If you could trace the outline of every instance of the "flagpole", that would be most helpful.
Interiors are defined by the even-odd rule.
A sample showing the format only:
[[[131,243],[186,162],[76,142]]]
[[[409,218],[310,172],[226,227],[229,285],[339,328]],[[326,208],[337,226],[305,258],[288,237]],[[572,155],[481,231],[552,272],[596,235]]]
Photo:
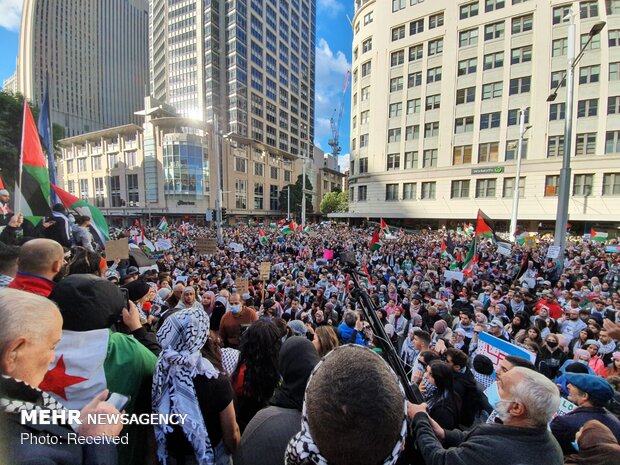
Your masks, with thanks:
[[[22,132],[20,153],[18,169],[18,177],[19,181],[16,187],[15,197],[17,198],[16,207],[16,213],[21,213],[21,196],[22,198],[21,189],[22,181],[23,161],[24,139],[26,123],[26,106],[28,105],[26,97],[24,97],[24,104],[22,126]]]

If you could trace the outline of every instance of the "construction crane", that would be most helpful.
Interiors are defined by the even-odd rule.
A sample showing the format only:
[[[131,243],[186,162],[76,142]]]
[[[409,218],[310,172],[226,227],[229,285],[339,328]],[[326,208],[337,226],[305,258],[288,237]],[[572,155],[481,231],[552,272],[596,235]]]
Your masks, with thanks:
[[[336,109],[334,109],[334,113],[330,120],[331,129],[332,133],[332,139],[328,140],[328,144],[332,149],[332,154],[337,157],[340,153],[342,149],[339,144],[339,131],[342,119],[343,111],[344,110],[345,96],[349,85],[350,73],[348,69],[345,75],[344,83],[340,105],[338,112],[337,121],[334,117],[336,114]]]

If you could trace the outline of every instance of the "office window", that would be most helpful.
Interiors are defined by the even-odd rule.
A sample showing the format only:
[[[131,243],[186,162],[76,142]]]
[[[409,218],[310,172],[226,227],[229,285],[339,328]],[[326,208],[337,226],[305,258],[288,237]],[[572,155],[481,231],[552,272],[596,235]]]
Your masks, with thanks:
[[[404,169],[414,169],[418,167],[418,152],[416,151],[412,151],[408,152],[405,152],[404,157]]]
[[[398,153],[387,154],[387,171],[400,169],[400,154]]]
[[[594,66],[589,66],[581,67],[579,71],[579,84],[595,83],[599,82],[600,68],[599,64]]]
[[[427,84],[428,84],[441,81],[442,77],[442,67],[434,67],[436,68],[432,68],[428,69],[427,74]]]
[[[571,4],[566,4],[568,5],[564,5],[554,8],[553,11],[553,15],[552,24],[559,24],[563,22],[565,17],[570,13],[570,10]]]
[[[421,100],[422,99],[418,98],[416,99],[412,99],[407,101],[407,115],[419,113],[420,111],[421,104]]]
[[[511,64],[516,64],[530,62],[532,61],[532,46],[531,45],[522,47],[512,49],[511,54]]]
[[[601,35],[599,34],[595,36],[594,36],[590,42],[585,50],[587,50],[600,49],[601,43]],[[585,33],[587,34],[581,34],[580,39],[580,50],[583,49],[588,41],[589,37],[589,33]]]
[[[496,191],[496,179],[478,179],[476,182],[476,198],[490,198],[495,197]]]
[[[403,193],[402,200],[415,200],[417,195],[417,183],[404,183],[403,186]]]
[[[553,103],[550,105],[549,116],[549,120],[551,121],[560,120],[564,120],[565,118],[565,114],[566,104],[564,103]]]
[[[410,35],[414,35],[420,33],[424,31],[424,19],[420,19],[415,21],[410,22],[409,26],[409,33]]]
[[[509,178],[504,178],[503,185],[502,196],[505,198],[512,198],[514,194],[515,180],[517,178],[511,177]],[[519,181],[519,196],[520,198],[524,197],[525,193],[525,182],[526,178],[520,176]]]
[[[373,22],[373,12],[371,11],[365,15],[363,19],[364,23],[364,25],[367,25]]]
[[[66,160],[66,170],[67,174],[72,174],[74,170],[74,167],[73,160]]]
[[[279,208],[279,193],[278,186],[274,185],[270,185],[270,210],[278,210]]]
[[[87,171],[87,158],[80,158],[78,159],[77,160],[77,171],[78,173],[82,173]],[[135,166],[135,162],[134,165],[128,166],[128,168],[131,168]],[[135,152],[131,152],[134,154],[135,156]]]
[[[105,205],[104,177],[99,177],[94,179],[95,201],[95,207],[104,207]]]
[[[608,115],[613,114],[620,114],[620,96],[610,96],[612,97],[608,97],[607,108],[607,113]]]
[[[451,198],[454,199],[465,198],[469,198],[469,194],[470,182],[469,180],[453,180],[451,183]]]
[[[367,201],[367,186],[358,186],[358,201]]]
[[[478,42],[478,28],[473,28],[459,33],[459,47],[464,47],[476,45]]]
[[[480,130],[488,129],[492,128],[496,128],[500,126],[501,112],[495,112],[491,113],[487,113],[481,114],[480,121]]]
[[[476,1],[461,6],[460,9],[460,19],[466,19],[472,17],[477,16],[479,12],[479,8],[478,1]]]
[[[608,30],[608,45],[609,47],[613,47],[620,46],[620,29],[616,29],[612,30]]]
[[[425,132],[424,137],[426,138],[433,137],[437,137],[439,134],[439,122],[431,122],[425,124]]]
[[[475,87],[467,87],[469,88],[457,89],[456,98],[456,104],[470,103],[475,101]]]
[[[519,115],[520,110],[518,109],[512,109],[508,111],[507,120],[507,126],[511,126],[520,124]],[[529,124],[529,110],[525,110],[525,124]]]
[[[392,0],[392,12],[395,12],[404,9],[407,5],[407,0]]]
[[[577,134],[576,141],[576,145],[575,156],[594,155],[596,150],[596,133],[583,133]]]
[[[455,134],[462,133],[473,132],[474,124],[474,116],[466,116],[468,117],[455,118],[455,127],[454,132]]]
[[[620,195],[620,173],[605,173],[603,176],[603,184],[602,195],[605,196]]]
[[[461,76],[469,74],[475,73],[477,69],[477,58],[470,58],[472,59],[467,59],[459,61],[458,66],[458,76]]]
[[[139,196],[138,175],[136,174],[129,174],[126,179],[127,183],[127,200],[130,206],[138,206],[140,200]],[[82,181],[80,179],[80,184]]]
[[[368,158],[360,158],[359,161],[359,174],[363,174],[368,172]]]
[[[487,143],[479,144],[478,157],[478,163],[494,162],[498,162],[499,142],[493,142],[491,143]]]
[[[424,200],[428,200],[435,199],[436,195],[436,182],[422,182],[421,185],[421,199]]]
[[[620,131],[607,131],[606,136],[605,154],[615,153],[620,153]]]
[[[362,53],[366,53],[372,50],[372,38],[369,38],[362,42]]]
[[[551,90],[555,90],[557,86],[561,83],[562,83],[561,87],[565,87],[566,85],[565,73],[566,72],[562,71],[551,72]]]
[[[278,168],[276,167],[270,167],[270,175],[271,179],[277,180],[278,178]]]
[[[581,1],[579,5],[580,7],[580,15],[581,19],[594,18],[598,17],[599,13],[598,12],[598,1]]]
[[[510,140],[506,142],[506,146],[505,159],[507,161],[516,160],[518,156],[518,148],[519,140]],[[528,139],[523,139],[522,159],[527,159]]]
[[[254,188],[254,209],[259,210],[263,210],[264,206],[264,185],[261,183],[255,183]]]
[[[597,116],[598,110],[598,99],[588,99],[584,100],[578,100],[578,106],[577,117],[579,118]]]
[[[499,22],[493,23],[485,26],[484,39],[486,41],[492,40],[499,39],[504,37],[505,29],[505,24],[503,20]]]
[[[394,128],[392,129],[388,129],[388,143],[391,143],[400,142],[401,138],[401,128]]]
[[[411,126],[407,126],[405,129],[405,140],[408,141],[419,139],[419,135],[420,127],[419,125],[413,125]]]
[[[550,197],[557,196],[559,188],[559,181],[560,175],[547,175],[545,178],[545,186],[544,197]]]
[[[439,94],[435,94],[437,95],[433,95],[426,97],[426,104],[425,109],[428,110],[439,109],[440,107],[441,95]]]
[[[399,198],[399,184],[386,184],[386,198],[385,196],[386,201],[397,201]]]
[[[620,62],[616,62],[612,63],[609,63],[609,81],[615,81],[620,79]]]
[[[499,82],[493,82],[495,83],[484,84],[482,87],[482,100],[484,100],[501,97],[503,88],[502,85],[503,84],[500,80]]]
[[[509,95],[513,95],[522,93],[526,93],[530,92],[531,80],[531,76],[526,76],[524,77],[511,79],[509,87]]]
[[[406,30],[404,25],[400,26],[399,26],[392,29],[392,41],[396,41],[404,38],[406,34]]]
[[[389,105],[389,116],[390,118],[402,116],[402,102],[397,102],[399,103],[394,103]]]
[[[422,73],[420,70],[419,72],[411,73],[408,76],[408,88],[416,87],[422,85]]]
[[[503,52],[498,52],[496,53],[491,53],[484,56],[483,70],[487,70],[499,68],[503,66],[504,59]]]
[[[485,12],[488,12],[504,8],[505,4],[505,0],[485,0]]]
[[[573,189],[572,196],[588,196],[592,194],[592,191],[594,175],[592,174],[575,174],[573,178]]]
[[[360,113],[360,124],[363,125],[367,124],[369,121],[369,110],[365,110]]]
[[[123,205],[123,201],[121,200],[120,183],[120,176],[112,176],[109,178],[110,180],[111,207],[120,207]]]
[[[391,65],[392,67],[402,65],[404,62],[404,50],[400,50],[400,51],[393,52],[391,55]]]
[[[453,157],[452,164],[455,165],[470,164],[472,160],[472,145],[467,145],[465,146],[458,146],[453,148]]]
[[[548,136],[547,158],[560,157],[564,156],[564,136]]]
[[[390,81],[390,92],[395,92],[402,91],[403,87],[403,78],[404,77],[401,76],[393,78]]]
[[[235,171],[245,173],[246,171],[246,162],[245,158],[235,157]]]
[[[364,101],[368,100],[370,92],[370,86],[368,86],[361,89],[360,101]]]
[[[608,15],[613,15],[620,14],[620,1],[618,0],[605,0],[606,10]]]
[[[441,13],[429,16],[429,29],[433,29],[444,25],[444,14],[442,13]]]
[[[529,14],[523,16],[512,19],[512,33],[513,35],[526,32],[531,31],[533,27],[533,14]]]
[[[87,179],[79,179],[79,181],[80,199],[88,201],[89,200],[89,196],[88,181]]]
[[[359,145],[360,149],[368,146],[369,140],[369,134],[361,134],[359,138]]]
[[[423,153],[423,159],[422,168],[436,167],[437,165],[438,152],[437,149],[431,149],[429,150],[425,150]]]
[[[438,55],[442,53],[443,51],[443,39],[437,39],[428,42],[428,54],[429,56]]]
[[[366,76],[370,75],[371,71],[371,61],[370,61],[363,63],[361,66],[361,76],[362,78]]]
[[[420,44],[408,48],[408,61],[410,62],[419,60],[423,58],[423,46],[424,45]]]
[[[566,38],[561,38],[552,41],[552,57],[556,57],[565,56],[567,53],[568,39]]]
[[[254,175],[259,177],[263,177],[264,175],[264,167],[265,167],[264,163],[260,163],[256,162],[254,164]]]

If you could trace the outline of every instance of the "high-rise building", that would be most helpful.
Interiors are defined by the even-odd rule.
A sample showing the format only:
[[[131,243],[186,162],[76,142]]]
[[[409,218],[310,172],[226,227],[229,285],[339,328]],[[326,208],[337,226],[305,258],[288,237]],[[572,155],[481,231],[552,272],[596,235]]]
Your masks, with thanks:
[[[4,80],[3,85],[3,90],[7,92],[13,93],[17,93],[17,76],[14,72],[11,76]]]
[[[39,105],[42,101],[47,82],[49,81],[51,114],[52,121],[63,126],[68,137],[87,132],[139,121],[133,113],[141,109],[148,84],[148,0],[82,0],[78,3],[67,0],[25,0],[22,13],[17,70],[17,90]]]
[[[291,182],[292,165],[299,156],[312,157],[314,130],[315,44],[316,0],[252,0],[211,1],[203,0],[150,0],[149,32],[150,42],[150,86],[153,97],[175,107],[180,115],[203,121],[215,156],[219,142],[214,140],[216,134],[223,134],[222,151],[223,206],[234,214],[265,214],[278,208],[277,201],[282,184]],[[248,192],[254,192],[255,202],[247,202]],[[261,200],[268,192],[269,200]],[[212,162],[211,173],[216,173]],[[212,186],[218,185],[212,177]]]
[[[554,103],[545,101],[564,75],[567,65],[568,22],[565,18],[572,4],[576,3],[577,53],[585,43],[594,24],[606,20],[605,29],[593,38],[575,72],[574,131],[569,217],[570,223],[595,222],[605,225],[620,221],[620,0],[570,2],[565,0],[395,0],[389,2],[357,0],[354,19],[351,130],[351,159],[349,183],[350,216],[391,218],[413,223],[422,219],[459,220],[475,218],[478,208],[506,225],[511,216],[514,190],[520,189],[519,223],[552,230],[557,208],[559,176],[564,148],[564,122],[566,107],[566,87],[561,87]],[[515,186],[516,159],[519,135],[519,109],[527,108],[522,170],[519,185]]]

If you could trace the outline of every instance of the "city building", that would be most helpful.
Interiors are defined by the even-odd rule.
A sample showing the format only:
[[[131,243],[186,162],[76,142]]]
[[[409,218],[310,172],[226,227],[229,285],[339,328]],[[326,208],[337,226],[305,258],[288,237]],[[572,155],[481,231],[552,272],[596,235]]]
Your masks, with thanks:
[[[345,173],[340,172],[337,157],[329,153],[324,152],[319,148],[314,145],[314,154],[312,166],[313,170],[312,175],[316,180],[313,184],[314,188],[313,205],[315,214],[320,213],[320,205],[321,201],[326,194],[335,190],[344,191]]]
[[[148,79],[148,0],[82,0],[78,3],[67,0],[25,0],[23,5],[16,72],[17,90],[39,106],[42,102],[47,84],[49,83],[51,115],[52,122],[64,126],[66,137],[124,124],[140,122],[133,114],[142,107]]]
[[[17,93],[17,74],[13,73],[10,77],[4,80],[3,85],[3,90],[10,93]]]
[[[597,224],[608,228],[620,226],[620,0],[570,2],[565,0],[394,0],[390,3],[371,0],[358,0],[355,5],[353,51],[350,175],[348,179],[349,213],[338,215],[353,218],[382,217],[404,226],[453,224],[475,218],[478,208],[497,221],[499,230],[507,230],[512,211],[519,132],[519,109],[527,108],[520,190],[519,223],[531,230],[553,230],[558,200],[558,184],[564,146],[564,119],[566,108],[566,87],[561,88],[554,103],[545,101],[563,77],[567,66],[568,23],[565,19],[573,2],[580,8],[576,15],[577,53],[586,42],[592,26],[601,20],[607,22],[602,32],[594,37],[577,68],[575,81],[574,130],[569,220],[575,229]]]

